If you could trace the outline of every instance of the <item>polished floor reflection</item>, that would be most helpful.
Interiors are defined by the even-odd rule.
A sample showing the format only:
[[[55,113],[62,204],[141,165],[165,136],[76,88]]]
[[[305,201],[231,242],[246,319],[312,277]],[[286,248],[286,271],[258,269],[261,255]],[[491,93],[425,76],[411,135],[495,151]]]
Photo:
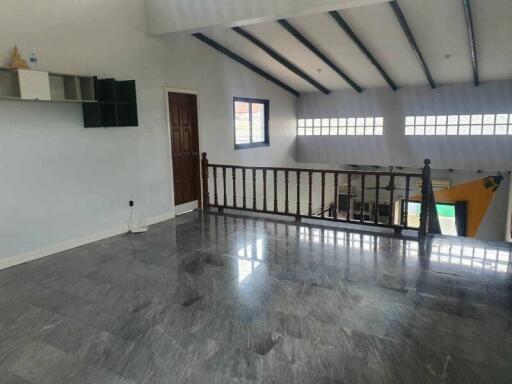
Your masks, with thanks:
[[[135,236],[121,235],[0,272],[0,382],[7,383],[55,384],[60,383],[305,383],[512,383],[512,291],[511,248],[505,243],[490,244],[469,239],[437,238],[420,245],[416,240],[245,217],[192,213],[151,227],[148,233]]]

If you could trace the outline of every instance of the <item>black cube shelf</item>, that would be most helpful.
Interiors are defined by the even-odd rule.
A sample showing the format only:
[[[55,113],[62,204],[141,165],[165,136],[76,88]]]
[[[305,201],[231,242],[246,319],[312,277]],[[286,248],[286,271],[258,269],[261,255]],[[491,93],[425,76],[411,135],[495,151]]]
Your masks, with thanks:
[[[95,78],[94,84],[98,103],[93,103],[83,104],[84,127],[88,128],[99,127],[131,127],[138,126],[138,117],[135,80],[122,81],[118,81],[114,79],[99,79]]]

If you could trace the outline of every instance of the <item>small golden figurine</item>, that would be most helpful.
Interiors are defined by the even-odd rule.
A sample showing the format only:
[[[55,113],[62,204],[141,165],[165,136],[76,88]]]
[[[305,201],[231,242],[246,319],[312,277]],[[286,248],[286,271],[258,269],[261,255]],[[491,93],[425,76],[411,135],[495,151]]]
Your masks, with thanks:
[[[9,67],[12,69],[30,69],[26,61],[22,58],[17,46],[16,45],[13,49],[11,58],[11,62]]]

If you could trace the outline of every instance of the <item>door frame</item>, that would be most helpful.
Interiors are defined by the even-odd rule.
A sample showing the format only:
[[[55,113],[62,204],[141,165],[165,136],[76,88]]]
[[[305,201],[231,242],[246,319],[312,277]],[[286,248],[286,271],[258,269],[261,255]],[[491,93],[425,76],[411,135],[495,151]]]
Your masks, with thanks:
[[[164,98],[167,122],[166,129],[168,137],[169,161],[169,169],[170,181],[173,182],[169,184],[171,200],[171,205],[175,216],[194,208],[193,202],[186,203],[179,206],[184,207],[185,211],[181,211],[177,212],[176,208],[174,190],[174,177],[172,153],[171,123],[171,119],[169,107],[169,93],[178,93],[196,95],[197,121],[197,134],[199,153],[201,153],[201,135],[200,124],[201,120],[200,115],[200,92],[197,90],[172,87],[164,87]],[[198,173],[196,176],[198,184],[197,208],[202,208],[202,195],[201,172],[200,156],[198,159]]]

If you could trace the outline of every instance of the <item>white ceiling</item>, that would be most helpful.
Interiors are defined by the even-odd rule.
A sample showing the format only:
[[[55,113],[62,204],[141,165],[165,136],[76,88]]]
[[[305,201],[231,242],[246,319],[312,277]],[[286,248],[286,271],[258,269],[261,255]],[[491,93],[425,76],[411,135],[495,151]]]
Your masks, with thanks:
[[[343,9],[381,2],[388,0],[145,0],[148,32],[152,36],[175,32],[188,31],[215,26],[223,26],[244,25],[273,20],[285,17],[312,14],[318,12],[325,12],[337,9]]]
[[[473,82],[466,24],[461,0],[399,0],[400,5],[436,83]],[[423,85],[428,83],[388,3],[381,3],[343,10],[339,12],[389,75],[398,86]],[[512,0],[471,0],[476,36],[480,81],[512,78]],[[387,86],[386,82],[345,33],[327,13],[319,13],[310,15],[291,18],[287,20],[316,45],[357,83],[364,88]],[[274,21],[244,26],[245,29],[276,50],[326,87],[333,90],[351,88],[340,77],[278,24]],[[217,27],[203,30],[205,34],[301,92],[318,91],[314,87],[285,68],[247,40],[228,28]]]

